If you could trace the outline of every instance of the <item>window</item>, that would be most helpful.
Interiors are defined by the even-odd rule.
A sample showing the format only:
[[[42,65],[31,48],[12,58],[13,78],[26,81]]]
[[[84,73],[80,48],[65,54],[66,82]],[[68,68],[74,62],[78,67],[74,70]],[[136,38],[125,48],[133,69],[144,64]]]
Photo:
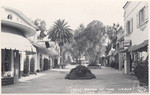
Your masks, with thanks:
[[[131,18],[131,19],[127,21],[126,26],[126,30],[127,34],[129,34],[133,32],[133,18]]]
[[[126,33],[129,34],[130,32],[130,21],[127,21],[126,26]]]
[[[145,7],[143,8],[139,11],[139,25],[142,25],[144,23],[145,19]]]
[[[130,21],[127,21],[127,33],[130,33]]]
[[[11,19],[12,21],[13,17],[12,14],[9,14],[7,17],[7,19]]]
[[[130,21],[130,33],[134,32],[133,31],[133,18],[131,18]]]
[[[148,20],[148,5],[146,5],[139,11],[138,12],[136,16],[137,20],[136,19],[137,27],[139,27],[145,24]]]

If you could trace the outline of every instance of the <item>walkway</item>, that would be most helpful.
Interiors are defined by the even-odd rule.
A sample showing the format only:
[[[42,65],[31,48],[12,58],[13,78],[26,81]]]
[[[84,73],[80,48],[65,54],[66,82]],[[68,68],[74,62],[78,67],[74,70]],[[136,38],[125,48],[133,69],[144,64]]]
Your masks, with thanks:
[[[2,86],[2,93],[131,93],[140,92],[144,90],[142,89],[137,88],[138,81],[132,76],[123,74],[121,71],[113,69],[114,68],[103,68],[101,69],[93,69],[92,72],[96,75],[96,79],[86,80],[70,80],[64,79],[65,75],[69,72],[70,69],[54,69],[46,71],[41,72],[34,76],[39,76],[31,79],[29,77],[28,80],[21,81],[19,84],[10,85],[6,86]]]

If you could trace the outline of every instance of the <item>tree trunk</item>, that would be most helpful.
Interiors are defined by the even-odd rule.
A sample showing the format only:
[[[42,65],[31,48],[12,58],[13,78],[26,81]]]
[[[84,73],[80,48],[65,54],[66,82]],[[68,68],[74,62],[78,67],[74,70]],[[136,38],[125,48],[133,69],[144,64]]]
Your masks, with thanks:
[[[63,70],[63,65],[62,67],[63,62],[63,58],[62,49],[62,45],[58,46],[60,47],[60,65],[62,68]]]

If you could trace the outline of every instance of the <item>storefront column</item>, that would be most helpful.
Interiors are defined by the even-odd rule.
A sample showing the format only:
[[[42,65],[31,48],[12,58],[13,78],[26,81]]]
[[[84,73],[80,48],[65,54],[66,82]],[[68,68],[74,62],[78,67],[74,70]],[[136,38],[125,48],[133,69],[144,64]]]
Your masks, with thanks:
[[[24,62],[26,57],[26,53],[24,52],[20,52],[21,57],[20,62],[20,76],[23,76],[24,66]]]
[[[14,51],[11,53],[13,53],[14,67],[14,83],[19,83],[19,62],[20,64],[19,55],[19,51]]]
[[[37,60],[37,51],[36,54],[32,55],[34,56],[35,64],[35,72],[36,72],[38,68],[37,65],[38,67]]]
[[[14,60],[13,54],[13,50],[11,50],[11,56],[10,54],[11,58],[11,64],[10,62],[11,66],[11,77],[14,77],[14,62],[13,58]]]
[[[38,49],[37,51],[37,55],[36,53],[37,57],[37,69],[35,70],[40,70],[40,55]]]
[[[124,68],[125,66],[125,74],[130,74],[130,62],[131,58],[130,57],[130,53],[128,51],[126,54],[126,59],[125,64]]]
[[[119,53],[119,70],[122,70],[122,65],[123,61],[122,63],[123,58],[122,60],[122,55],[123,54]]]

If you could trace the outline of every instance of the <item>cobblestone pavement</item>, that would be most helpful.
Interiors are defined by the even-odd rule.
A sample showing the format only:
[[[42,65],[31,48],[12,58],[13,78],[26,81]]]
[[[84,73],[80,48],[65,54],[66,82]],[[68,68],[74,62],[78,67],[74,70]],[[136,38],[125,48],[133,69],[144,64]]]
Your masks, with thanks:
[[[107,67],[103,68],[103,67],[100,69],[92,69],[92,74],[93,72],[96,76],[96,79],[86,80],[70,80],[64,79],[65,75],[69,72],[71,68],[61,69],[53,69],[46,71],[41,72],[36,75],[32,75],[32,76],[33,78],[32,79],[29,75],[30,78],[25,78],[20,81],[20,83],[11,85],[3,86],[2,87],[2,93],[25,93],[67,93],[76,93],[80,94],[85,93],[108,93],[142,93],[142,94],[146,92],[147,93],[144,88],[138,87],[138,82],[134,76],[128,75],[123,74],[123,72],[112,68]],[[33,76],[37,76],[35,77],[34,78]]]

